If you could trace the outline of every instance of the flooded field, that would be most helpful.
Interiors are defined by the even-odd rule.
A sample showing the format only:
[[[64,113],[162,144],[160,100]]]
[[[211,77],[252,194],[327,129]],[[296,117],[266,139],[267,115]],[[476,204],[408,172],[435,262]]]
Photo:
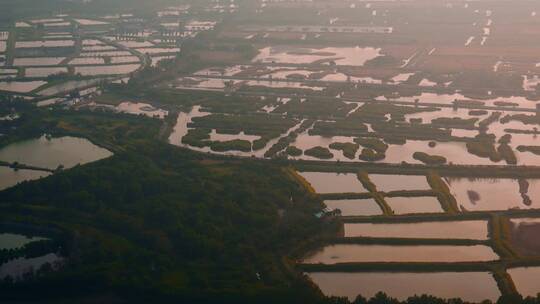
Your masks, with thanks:
[[[360,294],[368,298],[373,297],[378,291],[383,291],[390,296],[403,300],[414,295],[428,294],[443,298],[452,298],[459,297],[466,301],[479,302],[486,300],[496,301],[500,295],[497,285],[491,274],[478,272],[454,273],[450,272],[444,273],[396,273],[367,273],[309,273],[309,277],[319,286],[325,295],[340,296],[347,297],[352,301]]]
[[[123,63],[128,63],[139,62],[139,58],[136,56],[121,56],[117,57],[111,57],[111,59],[110,59],[112,64]]]
[[[95,145],[86,139],[73,137],[64,137],[47,139],[44,135],[40,138],[16,143],[0,149],[0,160],[10,162],[18,162],[22,164],[37,166],[46,168],[55,169],[61,165],[66,168],[70,168],[78,164],[83,164],[105,158],[109,157],[113,154],[105,149]]]
[[[464,142],[436,142],[436,147],[430,147],[429,141],[413,140],[409,140],[403,145],[389,145],[384,161],[388,163],[400,163],[404,161],[408,163],[421,163],[421,162],[413,158],[413,154],[419,151],[423,151],[430,154],[444,156],[447,160],[450,163],[466,165],[492,165],[494,164],[490,159],[477,156],[469,153]]]
[[[42,178],[50,175],[50,173],[45,171],[23,170],[18,170],[16,171],[10,168],[6,167],[0,167],[0,191],[16,185],[24,181],[30,180],[34,180]]]
[[[137,51],[144,54],[159,54],[176,53],[180,51],[180,48],[138,48]]]
[[[438,239],[463,239],[486,240],[488,237],[488,225],[487,221],[452,221],[430,222],[406,223],[344,223],[345,237],[362,237],[385,238],[415,238]]]
[[[425,176],[399,175],[389,175],[373,174],[369,174],[369,179],[377,186],[377,190],[386,192],[402,190],[424,190],[431,189],[429,185]]]
[[[340,209],[342,216],[367,216],[382,215],[382,211],[376,201],[372,199],[352,199],[350,200],[325,200],[324,203],[330,210]],[[347,227],[347,225],[344,226]]]
[[[81,58],[82,57],[109,57],[128,56],[132,56],[131,52],[127,51],[94,51],[92,52],[84,52],[80,53]]]
[[[70,40],[43,40],[41,41],[17,41],[15,47],[18,48],[38,48],[45,47],[43,48],[52,47],[69,47],[74,46],[75,42],[76,41]]]
[[[310,183],[317,193],[358,193],[367,192],[356,176],[356,174],[344,174],[332,173],[310,172],[298,172],[303,177]]]
[[[291,182],[290,194],[278,191],[279,183],[268,183],[284,201],[277,201],[271,215],[257,213],[262,219],[285,222],[295,240],[324,241],[303,260],[296,260],[298,271],[318,271],[308,274],[326,295],[371,297],[380,290],[401,300],[418,293],[473,302],[492,301],[514,289],[507,270],[521,294],[535,296],[539,291],[540,267],[526,267],[540,264],[540,173],[540,61],[537,48],[538,8],[530,1],[512,5],[511,1],[353,1],[294,0],[236,1],[215,0],[204,4],[193,0],[170,8],[158,3],[135,8],[126,7],[94,14],[72,13],[72,9],[55,9],[51,15],[19,17],[0,29],[0,99],[20,99],[22,104],[0,106],[0,136],[10,139],[11,132],[23,132],[27,111],[46,116],[46,122],[70,134],[92,134],[92,141],[77,137],[41,138],[19,142],[0,149],[0,160],[54,169],[60,166],[68,169],[112,156],[112,150],[147,154],[154,150],[130,149],[145,141],[146,134],[159,133],[159,140],[191,150],[198,166],[216,166],[210,177],[217,179],[231,165],[253,162],[299,172],[307,183],[282,179],[284,183]],[[8,274],[18,278],[48,262],[62,261],[62,257],[52,253],[41,257],[14,259],[0,266],[0,280]],[[51,175],[48,171],[16,170],[0,166],[0,190]],[[74,133],[75,128],[92,128],[62,121],[67,114],[97,117],[96,124],[113,118],[107,127],[95,126],[107,134]],[[22,235],[1,233],[0,249],[18,248],[34,240]],[[218,284],[203,276],[204,286],[236,286],[217,273]],[[293,230],[298,213],[305,212],[307,226]],[[262,269],[255,275],[265,284],[275,284]],[[158,129],[131,132],[131,127],[141,123]],[[309,235],[311,225],[325,229],[321,235]],[[246,237],[259,227],[241,228]],[[299,195],[305,196],[306,208],[300,210]],[[244,210],[245,222],[250,224],[249,210]],[[95,1],[86,1],[82,7],[91,7]],[[239,269],[243,273],[253,274],[252,269]],[[133,222],[148,222],[134,217]]]
[[[536,256],[540,255],[540,240],[536,237],[540,229],[540,218],[511,218],[509,226],[510,242],[519,253],[526,256]]]
[[[521,268],[513,268],[506,270],[511,277],[518,291],[521,295],[525,297],[529,296],[532,297],[536,297],[540,290],[538,283],[538,279],[540,276],[540,267],[525,267]]]
[[[60,63],[67,58],[63,57],[34,57],[32,58],[15,58],[14,61],[14,66],[51,66],[60,64]]]
[[[68,72],[67,68],[61,67],[49,67],[45,68],[26,68],[25,71],[25,76],[28,77],[46,77],[52,75],[63,73],[67,73]]]
[[[98,66],[81,66],[75,67],[75,73],[80,74],[84,76],[109,75],[119,75],[128,74],[133,72],[140,68],[140,64],[126,64],[124,65]]]
[[[325,264],[348,263],[391,262],[455,262],[492,261],[500,259],[491,248],[483,245],[465,246],[439,245],[420,245],[416,246],[402,245],[369,245],[341,244],[339,245],[330,245],[323,248],[319,251],[305,258],[302,262],[308,264],[316,264],[320,263]]]
[[[105,63],[104,58],[98,57],[78,57],[73,59],[68,63],[71,65],[86,65],[103,64]]]
[[[381,49],[369,47],[365,48],[357,47],[344,47],[340,48],[334,47],[328,47],[317,49],[309,48],[287,47],[267,47],[260,50],[258,55],[253,60],[253,62],[272,63],[295,64],[310,64],[334,62],[339,65],[363,66],[365,62],[375,58],[381,56]]]
[[[538,199],[540,192],[539,184],[540,186],[540,181],[532,179],[530,180],[506,179],[446,178],[450,190],[463,210],[468,210],[472,211],[522,209],[539,208],[540,202]]]
[[[395,214],[400,215],[404,214],[427,213],[443,213],[444,211],[442,208],[440,203],[436,197],[386,197],[385,199],[388,204]]]

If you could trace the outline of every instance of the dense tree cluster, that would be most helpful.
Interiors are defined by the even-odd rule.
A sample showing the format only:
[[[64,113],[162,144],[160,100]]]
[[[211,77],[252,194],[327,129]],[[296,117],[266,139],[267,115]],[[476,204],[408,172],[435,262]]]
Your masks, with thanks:
[[[283,260],[290,250],[318,232],[323,223],[312,215],[322,206],[280,167],[249,161],[239,163],[216,160],[204,160],[190,152],[155,142],[133,148],[102,161],[63,172],[43,180],[25,183],[0,193],[0,201],[9,203],[2,213],[1,218],[25,217],[31,222],[53,224],[72,233],[72,240],[66,245],[70,250],[68,262],[62,271],[41,279],[17,284],[1,291],[3,295],[19,296],[20,287],[40,290],[45,287],[65,290],[65,285],[78,287],[67,292],[93,293],[111,289],[126,297],[125,290],[136,291],[148,296],[179,299],[208,300],[219,298],[232,300],[247,299],[305,298],[320,299],[313,287],[292,271]],[[33,293],[22,293],[29,297]]]

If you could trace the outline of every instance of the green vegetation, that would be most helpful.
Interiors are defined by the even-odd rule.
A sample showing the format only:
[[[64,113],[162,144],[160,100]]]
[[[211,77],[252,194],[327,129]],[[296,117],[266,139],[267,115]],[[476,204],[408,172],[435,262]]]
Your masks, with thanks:
[[[382,140],[375,138],[355,138],[354,141],[358,144],[366,148],[368,148],[380,153],[384,154],[388,148],[388,145],[383,142]]]
[[[520,114],[507,115],[501,118],[500,122],[504,124],[509,122],[512,121],[518,121],[528,125],[536,125],[540,124],[540,117],[537,115],[529,115],[520,113]]]
[[[457,117],[449,118],[443,117],[439,117],[441,118],[436,118],[431,121],[431,124],[434,125],[442,126],[448,128],[455,128],[472,129],[476,129],[475,125],[478,120],[478,118],[473,118],[465,119]]]
[[[314,98],[307,98],[306,100],[302,100],[299,98],[294,98],[287,103],[280,105],[276,110],[275,108],[274,113],[287,113],[294,116],[302,115],[302,116],[310,118],[326,118],[330,116],[333,117],[345,117],[349,112],[355,108],[356,104],[348,104],[342,101],[338,101],[330,99]]]
[[[301,277],[290,271],[290,265],[283,259],[291,249],[317,233],[321,225],[312,214],[321,208],[321,204],[313,204],[313,198],[296,180],[292,179],[279,167],[251,161],[239,162],[207,161],[196,154],[155,142],[147,142],[132,147],[108,159],[60,173],[43,180],[25,183],[0,193],[2,203],[0,219],[21,220],[28,223],[54,225],[70,234],[72,240],[68,256],[75,255],[62,271],[49,274],[36,281],[21,282],[13,286],[2,285],[0,289],[4,299],[26,297],[30,299],[47,295],[55,297],[76,297],[112,292],[122,298],[138,301],[175,298],[193,301],[204,301],[219,298],[225,301],[253,301],[272,303],[307,297],[316,302],[317,296]],[[43,293],[44,288],[63,288],[64,292]]]
[[[490,124],[499,121],[500,117],[502,116],[502,112],[492,112],[490,116],[479,122],[479,126],[480,130],[487,130]]]
[[[393,211],[392,210],[385,200],[383,195],[382,194],[378,192],[376,185],[370,180],[368,173],[361,171],[360,170],[357,174],[357,179],[361,182],[365,189],[369,191],[372,197],[376,202],[379,206],[385,215],[393,215]]]
[[[355,159],[359,146],[358,144],[348,143],[333,143],[329,145],[330,148],[335,150],[339,150],[343,151],[344,156],[350,159]]]
[[[413,158],[422,162],[426,164],[433,165],[442,165],[446,163],[447,161],[446,157],[435,155],[430,155],[426,153],[422,152],[416,152],[413,154]]]
[[[182,139],[182,143],[195,147],[197,147],[201,148],[206,146],[209,144],[210,134],[211,130],[209,129],[197,128],[199,129],[189,129],[187,133]]]
[[[289,146],[288,148],[287,146],[286,153],[289,155],[294,157],[301,156],[303,153],[304,152],[300,149],[294,146]]]
[[[412,114],[426,112],[433,112],[441,110],[434,107],[414,107],[397,105],[389,103],[381,102],[370,102],[363,105],[356,111],[350,115],[351,117],[362,118],[368,121],[372,121],[377,123],[388,120],[384,117],[388,114],[390,114],[393,120],[400,121],[404,121],[404,116],[408,114]]]
[[[271,147],[265,153],[264,157],[273,157],[288,147],[288,145],[295,141],[298,135],[304,132],[308,129],[313,125],[313,120],[304,120],[296,130],[291,131],[288,135],[283,137],[278,140],[278,142]]]
[[[468,113],[469,115],[474,116],[480,116],[487,115],[489,112],[486,110],[470,110]]]
[[[219,129],[221,133],[227,133],[231,132],[236,133],[243,131],[249,135],[262,135],[270,133],[276,134],[274,133],[282,134],[299,122],[294,119],[275,115],[261,114],[238,115],[212,114],[207,116],[193,118],[192,122],[188,127],[195,128],[208,128]],[[228,132],[224,130],[229,130]]]
[[[246,140],[242,140],[236,139],[237,140],[223,141],[224,142],[218,141],[214,141],[210,144],[210,148],[214,151],[220,152],[233,151],[251,152],[252,149],[251,142]]]
[[[518,164],[517,163],[517,159],[515,154],[511,146],[510,146],[506,143],[501,143],[497,149],[497,151],[501,157],[505,160],[507,164],[514,165]]]
[[[496,150],[494,145],[495,141],[495,136],[491,134],[490,135],[484,134],[479,134],[472,140],[467,142],[466,145],[468,152],[474,155],[484,158],[488,158],[494,162],[499,162],[502,158],[498,151]]]
[[[374,68],[377,67],[394,66],[398,66],[402,64],[400,59],[399,61],[399,59],[392,56],[387,55],[381,56],[380,56],[373,59],[367,61],[364,65],[366,67],[370,67]]]
[[[298,122],[293,119],[284,118],[280,116],[272,116],[265,114],[257,114],[240,116],[236,115],[213,114],[207,116],[194,118],[187,135],[182,140],[183,143],[196,147],[203,147],[208,146],[214,151],[220,152],[231,151],[236,151],[249,152],[253,150],[259,150],[265,147],[268,142],[286,131]],[[216,132],[222,134],[237,134],[243,131],[247,135],[256,135],[261,137],[253,141],[253,147],[250,141],[237,139],[223,142],[217,141],[210,141],[210,135],[211,129],[216,129]]]
[[[502,101],[496,101],[495,100],[494,105],[502,107],[518,107],[519,105],[518,103]]]
[[[540,155],[540,146],[529,146],[521,145],[517,147],[517,150],[521,152],[529,152],[538,155]]]
[[[384,153],[378,152],[374,150],[367,148],[363,148],[359,156],[359,159],[365,161],[373,162],[383,160],[386,156]]]
[[[304,153],[305,155],[321,159],[330,159],[334,157],[333,153],[331,153],[329,149],[324,147],[317,146],[310,149],[304,151]]]
[[[278,11],[272,4],[257,14],[245,13],[260,7],[251,1],[239,1],[237,12],[229,15],[205,10],[212,0],[189,1],[195,20],[221,20],[214,31],[205,32],[192,39],[182,39],[182,51],[176,58],[137,73],[128,84],[106,85],[96,102],[115,105],[124,100],[150,100],[173,113],[163,121],[123,114],[88,112],[82,107],[74,111],[29,108],[26,101],[0,96],[0,116],[20,112],[21,119],[0,122],[0,146],[43,134],[82,136],[116,153],[112,158],[57,173],[46,179],[26,183],[0,193],[0,222],[12,221],[59,232],[51,240],[32,243],[20,250],[0,251],[0,261],[58,251],[68,260],[60,272],[42,271],[22,282],[0,282],[0,298],[8,302],[203,303],[462,304],[461,300],[444,300],[426,296],[415,296],[402,302],[380,293],[368,301],[360,296],[354,301],[336,297],[325,298],[301,270],[382,271],[479,271],[492,273],[504,295],[498,303],[522,303],[505,268],[539,263],[539,258],[521,259],[507,241],[509,216],[539,216],[539,210],[461,212],[442,175],[465,177],[540,177],[540,172],[532,167],[446,165],[446,158],[418,151],[412,156],[425,164],[401,164],[369,163],[385,159],[389,144],[404,144],[408,140],[424,140],[433,148],[439,142],[466,142],[469,153],[510,164],[518,162],[508,133],[497,141],[494,135],[482,134],[473,139],[452,137],[450,128],[477,130],[484,133],[492,122],[520,121],[540,126],[539,115],[513,114],[501,118],[501,112],[489,114],[483,101],[456,100],[455,107],[464,106],[475,119],[437,118],[430,123],[407,115],[440,111],[441,109],[405,99],[425,92],[451,94],[458,90],[468,98],[482,99],[494,84],[493,99],[522,86],[523,78],[515,73],[490,73],[486,78],[466,70],[442,75],[420,70],[429,50],[423,46],[403,69],[417,72],[401,85],[388,80],[402,62],[389,53],[366,62],[364,68],[336,65],[335,59],[321,59],[306,69],[313,73],[308,77],[295,72],[287,77],[292,80],[319,79],[334,72],[363,78],[367,72],[384,81],[381,85],[364,82],[324,83],[329,87],[319,92],[308,87],[322,84],[307,80],[304,88],[235,87],[224,93],[174,89],[174,80],[206,67],[245,66],[239,78],[269,76],[271,68],[251,62],[259,47],[287,44],[311,47],[359,45],[355,32],[313,34],[306,29],[302,39],[291,39],[289,33],[258,31],[251,40],[244,38],[252,25],[312,24],[315,10],[294,8]],[[503,260],[483,263],[374,263],[342,265],[295,265],[307,248],[316,248],[330,241],[335,243],[491,245]],[[374,223],[442,221],[464,219],[490,219],[490,240],[340,238],[344,222]],[[128,10],[138,22],[126,21],[125,27],[159,26],[163,20],[155,15],[156,8],[178,5],[178,0],[97,0],[89,1],[46,0],[31,6],[29,0],[21,0],[15,15],[0,5],[0,19],[12,21],[24,15],[43,18],[52,12],[68,12],[71,20],[81,9],[94,13],[90,18]],[[162,143],[176,121],[175,114],[197,105],[211,115],[194,118],[182,142],[195,147],[207,147],[214,152],[269,150],[263,160],[197,153]],[[358,162],[288,160],[286,156],[301,156],[304,151],[293,145],[298,135],[307,132],[325,137],[346,136],[355,138],[354,142],[333,142],[328,148],[343,151],[343,155],[352,161],[362,148]],[[291,166],[309,168],[313,171],[355,173],[368,193],[336,193],[320,195]],[[335,218],[322,212],[322,199],[357,199],[374,198],[384,215]],[[367,173],[427,175],[431,190],[380,192]],[[437,197],[446,213],[395,216],[385,199],[389,197],[427,197]],[[345,20],[370,19],[371,10],[334,9],[330,0],[327,8]],[[210,141],[212,130],[220,134],[246,134],[261,137],[255,140]],[[391,52],[404,52],[416,42],[408,36],[392,35],[392,40],[402,47]],[[305,151],[305,155],[321,159],[333,158],[332,151],[321,146]],[[362,34],[361,45],[380,45],[386,35]],[[68,75],[52,75],[48,86],[79,77],[70,66]],[[20,36],[26,39],[41,39],[41,26]],[[70,49],[36,50],[36,54],[66,54]],[[521,146],[517,150],[540,154],[540,146]],[[438,83],[433,87],[418,87],[423,78]],[[509,133],[540,134],[535,130],[510,130]],[[10,37],[7,59],[11,59],[14,41]],[[497,101],[500,110],[517,104]],[[522,197],[529,183],[519,180]],[[264,106],[276,107],[272,113],[261,113]],[[523,301],[528,304],[540,303],[540,297]],[[374,101],[378,96],[387,96],[387,102]],[[17,35],[25,30],[11,29]]]
[[[333,122],[323,121],[317,121],[314,126],[309,132],[310,135],[335,136],[358,136],[365,135],[369,133],[366,125],[358,120],[354,119],[344,119],[342,120],[337,120]]]
[[[440,201],[442,207],[445,212],[449,213],[454,214],[459,212],[458,204],[454,196],[452,195],[448,186],[438,174],[434,172],[430,172],[427,176],[428,183],[433,190],[437,192],[439,201]]]

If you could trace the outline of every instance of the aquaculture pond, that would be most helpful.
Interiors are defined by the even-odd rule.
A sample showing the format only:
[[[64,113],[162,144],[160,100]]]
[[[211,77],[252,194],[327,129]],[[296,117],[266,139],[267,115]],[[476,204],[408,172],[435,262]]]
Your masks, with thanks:
[[[413,175],[401,175],[373,174],[369,174],[370,179],[376,186],[378,191],[382,191],[386,192],[402,190],[427,190],[431,189],[429,185],[425,176]]]
[[[6,189],[10,187],[14,186],[21,182],[29,180],[35,180],[44,177],[49,176],[51,173],[43,171],[27,170],[14,170],[10,168],[0,166],[0,190]]]
[[[350,263],[359,262],[419,262],[465,262],[492,261],[500,259],[497,255],[490,247],[482,245],[466,246],[444,245],[369,245],[347,244],[339,244],[326,246],[320,250],[306,257],[302,262],[308,264],[316,264],[320,263],[325,264]]]
[[[441,205],[439,201],[436,197],[427,196],[423,197],[386,197],[385,199],[387,203],[394,212],[394,213],[399,215],[402,214],[427,213],[440,213],[444,212]]]
[[[514,249],[520,254],[526,256],[536,256],[540,255],[540,240],[538,237],[540,230],[540,218],[512,218],[509,225],[510,241]]]
[[[349,199],[347,200],[325,200],[324,203],[330,210],[340,209],[342,216],[367,216],[382,215],[382,211],[378,204],[372,199]]]
[[[75,67],[75,74],[80,74],[84,76],[109,75],[119,75],[128,74],[133,72],[137,70],[142,65],[138,64],[125,64],[123,65],[115,65],[93,66],[79,66]]]
[[[54,169],[61,165],[65,168],[69,168],[79,164],[83,164],[109,157],[113,154],[105,149],[95,145],[86,139],[68,136],[57,138],[50,138],[43,136],[37,139],[28,140],[12,144],[4,148],[0,149],[0,160],[8,162],[18,162],[22,164]]]
[[[403,162],[420,164],[421,162],[413,158],[413,154],[419,151],[434,155],[444,156],[449,163],[468,165],[492,165],[497,164],[486,158],[482,158],[469,153],[464,142],[437,142],[433,148],[429,146],[430,141],[414,140],[407,140],[405,144],[399,145],[391,144],[386,152],[386,157],[383,162],[392,163],[401,163]]]
[[[469,221],[450,221],[428,222],[402,223],[344,223],[345,237],[364,237],[387,238],[405,238],[440,239],[463,239],[486,240],[488,237],[488,225],[487,221],[479,220],[473,220]]]
[[[445,179],[459,206],[464,210],[477,211],[519,209],[540,208],[540,180],[536,179],[516,179],[494,178],[489,179],[481,178],[453,178],[447,177]]]
[[[297,136],[296,140],[290,145],[305,151],[315,147],[321,147],[328,148],[334,156],[331,160],[334,161],[338,160],[341,161],[352,161],[352,160],[344,156],[343,151],[329,148],[329,146],[333,143],[339,142],[344,143],[354,143],[354,137],[342,136],[331,136],[333,137],[314,135],[309,135],[308,132],[310,131],[305,131]],[[321,160],[315,157],[304,155],[298,157],[291,157],[294,158],[308,160]],[[361,152],[357,151],[354,158],[358,158],[355,156]]]
[[[67,68],[63,67],[46,67],[42,68],[26,68],[25,71],[25,76],[28,77],[48,77],[48,76],[62,73],[66,73],[68,72]]]
[[[59,65],[62,61],[66,59],[65,57],[31,57],[29,58],[15,58],[13,64],[15,66],[50,66]]]
[[[523,267],[521,268],[516,268],[508,269],[507,271],[510,275],[518,291],[522,296],[527,297],[527,296],[536,297],[539,292],[540,294],[540,284],[538,284],[538,278],[540,278],[540,267]]]
[[[484,300],[496,301],[500,295],[496,282],[491,274],[486,272],[470,272],[456,273],[452,272],[428,273],[375,272],[351,273],[330,273],[319,272],[308,274],[312,281],[317,284],[325,295],[347,297],[352,301],[360,294],[366,298],[370,298],[380,291],[384,291],[388,296],[404,300],[411,296],[416,295],[428,294],[443,298],[454,298],[458,297],[466,301],[478,303]]]
[[[314,172],[298,172],[303,177],[310,183],[317,193],[357,193],[368,192],[363,186],[358,179],[356,174],[349,173],[345,174],[334,173]]]

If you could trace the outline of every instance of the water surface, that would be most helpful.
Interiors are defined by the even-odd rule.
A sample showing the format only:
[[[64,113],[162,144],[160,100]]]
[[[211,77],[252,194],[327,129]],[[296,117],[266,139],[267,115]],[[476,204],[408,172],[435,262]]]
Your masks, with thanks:
[[[521,268],[516,268],[508,269],[507,271],[510,275],[518,291],[522,296],[527,297],[527,296],[536,297],[539,292],[540,294],[540,284],[538,284],[538,278],[540,278],[540,267],[523,267]]]
[[[444,212],[439,201],[436,197],[386,197],[385,199],[387,203],[391,208],[395,214],[403,214],[426,213],[440,213]]]
[[[375,174],[369,174],[370,179],[376,186],[378,191],[382,191],[387,192],[401,190],[429,190],[431,189],[429,185],[425,176],[407,175],[397,175]]]
[[[317,193],[358,193],[367,192],[363,186],[358,179],[356,174],[351,173],[343,174],[334,173],[318,172],[298,172],[302,176],[310,183]]]
[[[18,170],[16,171],[10,168],[0,166],[0,191],[16,185],[24,181],[30,180],[34,180],[42,178],[50,175],[49,172],[42,171],[26,170]]]
[[[416,238],[439,239],[463,239],[488,240],[488,225],[487,221],[479,220],[473,221],[452,221],[430,222],[404,223],[344,223],[345,237],[365,237],[388,238]]]
[[[459,206],[465,210],[476,211],[498,210],[519,209],[540,208],[540,181],[535,179],[525,180],[520,181],[516,179],[500,179],[496,178],[492,179],[466,178],[444,178],[449,186],[451,192],[457,200]]]
[[[12,144],[4,148],[0,149],[0,160],[10,162],[18,162],[24,164],[53,169],[56,169],[60,164],[66,168],[70,168],[78,164],[83,164],[105,158],[109,157],[113,154],[105,149],[95,145],[86,139],[67,136],[65,137],[47,139],[44,135],[38,139],[28,140]]]
[[[324,203],[330,210],[339,209],[342,216],[367,216],[382,215],[382,211],[378,204],[372,199],[352,199],[348,200],[325,200]]]
[[[320,263],[325,264],[350,263],[359,262],[467,262],[492,261],[500,259],[497,255],[490,247],[482,245],[466,246],[442,245],[421,245],[417,246],[407,245],[369,245],[347,244],[339,244],[326,246],[319,251],[305,258],[302,262],[308,264],[316,264]]]
[[[367,298],[372,298],[378,291],[384,291],[389,296],[405,301],[409,296],[427,294],[443,298],[453,298],[458,297],[466,301],[480,302],[486,299],[496,301],[500,295],[496,282],[490,273],[478,272],[455,273],[451,272],[443,273],[388,273],[309,273],[309,277],[316,283],[325,295],[340,296],[347,297],[352,301],[360,294]]]

